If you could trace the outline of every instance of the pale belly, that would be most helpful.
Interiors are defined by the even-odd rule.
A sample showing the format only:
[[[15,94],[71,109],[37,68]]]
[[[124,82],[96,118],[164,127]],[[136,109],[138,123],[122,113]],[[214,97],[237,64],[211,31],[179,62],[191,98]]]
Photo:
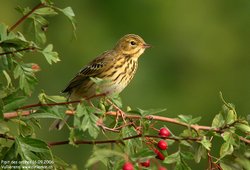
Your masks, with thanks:
[[[132,79],[133,78],[136,71],[137,66],[137,62],[133,60],[132,65],[131,63],[127,69],[126,67],[128,66],[124,65],[122,69],[124,70],[122,73],[120,72],[115,73],[112,78],[113,78],[113,81],[108,79],[105,82],[105,79],[103,79],[104,81],[99,84],[94,83],[93,81],[89,81],[86,83],[84,83],[76,89],[74,89],[70,95],[70,99],[73,100],[78,100],[82,98],[89,98],[94,96],[98,94],[102,94],[109,95],[118,94],[123,91],[125,87],[129,84]]]

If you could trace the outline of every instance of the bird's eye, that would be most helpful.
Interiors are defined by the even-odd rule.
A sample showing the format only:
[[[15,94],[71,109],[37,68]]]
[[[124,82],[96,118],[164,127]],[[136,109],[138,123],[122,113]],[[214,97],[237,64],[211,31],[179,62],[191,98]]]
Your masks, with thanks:
[[[136,45],[136,42],[135,41],[131,41],[130,44],[132,45]]]

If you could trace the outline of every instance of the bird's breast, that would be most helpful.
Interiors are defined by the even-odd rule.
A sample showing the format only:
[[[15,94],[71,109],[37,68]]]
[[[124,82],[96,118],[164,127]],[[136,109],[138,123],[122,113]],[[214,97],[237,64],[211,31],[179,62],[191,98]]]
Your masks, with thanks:
[[[102,88],[101,88],[104,93],[112,94],[115,93],[120,93],[130,82],[134,76],[137,69],[138,64],[136,59],[130,58],[122,58],[114,64],[113,65],[106,73],[106,76],[104,76],[104,75],[99,78],[102,78],[108,80],[106,84],[104,84]]]

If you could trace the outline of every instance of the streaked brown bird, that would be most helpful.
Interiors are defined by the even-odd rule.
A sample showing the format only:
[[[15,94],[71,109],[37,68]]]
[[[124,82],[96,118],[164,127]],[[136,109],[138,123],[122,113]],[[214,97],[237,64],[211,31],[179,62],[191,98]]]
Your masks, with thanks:
[[[114,48],[101,54],[87,65],[81,69],[69,83],[68,86],[61,92],[69,94],[69,100],[73,101],[82,99],[83,98],[90,98],[98,94],[96,93],[107,95],[118,94],[127,86],[134,76],[138,66],[138,59],[145,49],[150,47],[150,45],[146,44],[144,40],[140,36],[133,34],[127,34],[120,39],[117,43]],[[50,129],[56,128],[60,130],[65,122],[58,120],[52,124]],[[102,79],[102,84],[98,85],[93,81],[90,77]]]
[[[73,101],[74,100],[78,100],[82,98],[89,98],[96,95],[97,89],[98,87],[98,92],[104,94],[108,95],[113,94],[118,94],[127,86],[134,76],[138,66],[138,59],[145,49],[150,47],[150,45],[146,44],[144,40],[140,36],[133,34],[127,34],[120,39],[112,50],[107,51],[100,55],[87,65],[81,69],[79,73],[71,80],[66,88],[61,92],[69,94],[69,99]],[[90,77],[99,78],[103,80],[108,80],[101,85],[97,87],[96,83],[91,80]]]

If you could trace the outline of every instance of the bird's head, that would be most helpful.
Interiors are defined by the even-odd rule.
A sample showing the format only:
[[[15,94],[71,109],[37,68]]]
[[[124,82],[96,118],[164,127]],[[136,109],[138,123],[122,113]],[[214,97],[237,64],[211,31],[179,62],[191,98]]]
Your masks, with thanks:
[[[124,36],[119,40],[114,49],[118,52],[127,55],[131,55],[129,56],[134,57],[138,58],[145,50],[145,49],[150,47],[150,45],[146,43],[145,42],[140,36],[133,34],[128,34]]]

